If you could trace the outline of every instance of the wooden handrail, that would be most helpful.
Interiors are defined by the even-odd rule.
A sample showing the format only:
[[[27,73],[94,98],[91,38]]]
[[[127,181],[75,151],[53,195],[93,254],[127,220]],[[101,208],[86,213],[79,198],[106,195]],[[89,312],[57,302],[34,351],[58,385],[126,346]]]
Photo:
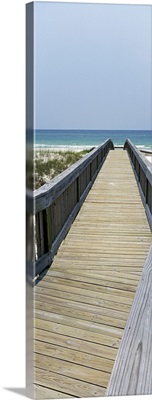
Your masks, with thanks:
[[[140,191],[141,196],[146,212],[149,223],[151,229],[152,231],[152,165],[146,158],[132,143],[129,139],[127,139],[124,145],[124,149],[126,149],[127,150],[133,167]]]
[[[37,250],[37,258],[35,264],[35,269],[37,275],[46,267],[50,264],[59,246],[66,235],[71,225],[94,181],[110,149],[115,149],[111,139],[107,139],[104,143],[93,150],[49,182],[38,189],[34,193],[33,198],[35,206],[35,221]]]
[[[151,245],[143,270],[131,310],[123,335],[112,372],[106,394],[106,396],[115,396],[138,395],[145,395],[152,394],[152,247]]]

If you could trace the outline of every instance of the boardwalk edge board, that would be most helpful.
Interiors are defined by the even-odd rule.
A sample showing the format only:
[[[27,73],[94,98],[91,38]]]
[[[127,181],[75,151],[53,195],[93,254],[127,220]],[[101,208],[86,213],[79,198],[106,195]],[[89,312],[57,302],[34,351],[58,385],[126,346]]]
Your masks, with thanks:
[[[123,335],[112,372],[109,384],[107,389],[106,396],[140,395],[145,395],[152,394],[152,345],[151,347],[152,339],[152,261],[152,244],[151,246],[144,267],[130,313]]]

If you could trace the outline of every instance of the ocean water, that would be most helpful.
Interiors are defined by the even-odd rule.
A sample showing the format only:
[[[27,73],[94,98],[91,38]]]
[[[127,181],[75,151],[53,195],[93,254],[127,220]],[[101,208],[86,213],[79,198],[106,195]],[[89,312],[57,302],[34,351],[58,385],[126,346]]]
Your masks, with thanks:
[[[152,131],[148,130],[139,131],[123,130],[124,131],[108,130],[35,130],[34,135],[34,147],[40,147],[44,148],[49,147],[53,148],[54,147],[69,147],[78,146],[76,147],[82,146],[86,148],[89,147],[97,146],[103,143],[106,139],[111,138],[115,146],[123,146],[127,138],[131,140],[133,144],[139,148],[150,150],[152,150]]]

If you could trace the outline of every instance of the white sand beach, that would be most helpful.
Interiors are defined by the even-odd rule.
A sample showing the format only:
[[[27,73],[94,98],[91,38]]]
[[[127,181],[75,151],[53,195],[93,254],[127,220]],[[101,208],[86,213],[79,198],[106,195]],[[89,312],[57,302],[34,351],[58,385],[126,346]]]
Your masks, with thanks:
[[[85,150],[90,150],[93,148],[97,147],[98,146],[91,147],[93,146],[89,146],[85,145],[87,146],[74,146],[48,147],[35,147],[34,150],[34,159],[44,158],[42,159],[45,161],[49,160],[47,159],[52,159],[56,156],[58,152],[64,152],[62,153],[69,151],[79,152]],[[152,163],[152,151],[147,154],[143,149],[142,153],[148,160],[149,161]],[[121,146],[116,146],[119,147],[123,147]]]
[[[38,147],[34,147],[34,152],[41,151],[48,151],[53,152],[64,151],[62,152],[69,151],[74,151],[78,152],[84,150],[89,150],[95,147],[96,147],[98,146],[81,145],[77,146],[79,145],[72,146],[72,145],[67,146],[65,145],[66,146],[62,145],[64,146],[50,147],[43,147],[45,146]]]

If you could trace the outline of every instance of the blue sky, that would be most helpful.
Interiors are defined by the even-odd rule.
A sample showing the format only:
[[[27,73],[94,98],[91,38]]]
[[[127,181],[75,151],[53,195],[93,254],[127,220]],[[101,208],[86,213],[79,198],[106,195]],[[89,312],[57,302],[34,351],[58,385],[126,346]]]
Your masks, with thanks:
[[[51,3],[35,2],[35,125],[37,129],[140,129],[152,129],[151,110],[152,105],[151,62],[151,24],[152,6],[143,6],[88,4]]]

